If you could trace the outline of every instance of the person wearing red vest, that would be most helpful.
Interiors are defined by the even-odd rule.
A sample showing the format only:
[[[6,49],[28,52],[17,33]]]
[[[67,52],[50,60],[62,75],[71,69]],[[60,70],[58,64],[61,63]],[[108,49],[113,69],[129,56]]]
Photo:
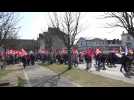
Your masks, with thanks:
[[[72,57],[72,61],[74,66],[77,67],[78,67],[78,61],[79,63],[78,54],[73,54]]]

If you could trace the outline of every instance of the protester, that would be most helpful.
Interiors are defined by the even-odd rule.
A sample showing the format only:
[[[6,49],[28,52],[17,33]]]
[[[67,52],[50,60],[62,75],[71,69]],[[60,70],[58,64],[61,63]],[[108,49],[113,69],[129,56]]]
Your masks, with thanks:
[[[72,62],[74,66],[74,67],[78,67],[79,57],[78,59],[78,54],[73,54],[72,57]]]
[[[103,70],[106,70],[105,65],[106,57],[103,53],[101,56],[101,61]]]
[[[91,65],[92,60],[91,56],[88,55],[88,53],[86,54],[85,55],[86,66],[86,70],[90,70],[92,63]]]
[[[56,52],[56,53],[52,51],[44,52],[35,54],[31,54],[29,55],[24,49],[20,50],[21,54],[17,53],[16,54],[12,53],[7,54],[6,59],[7,64],[15,64],[21,61],[18,60],[21,58],[22,58],[21,60],[23,64],[24,68],[28,65],[34,65],[35,63],[35,61],[41,60],[43,64],[44,63],[45,63],[47,60],[49,64],[57,63],[60,64],[67,64],[70,62],[67,61],[71,61],[70,63],[71,63],[74,67],[78,67],[78,64],[84,64],[86,61],[86,70],[91,70],[93,58],[95,58],[95,66],[97,71],[104,70],[106,70],[106,67],[110,65],[110,66],[114,66],[118,61],[118,55],[115,54],[118,54],[113,52],[111,53],[105,54],[100,50],[102,49],[96,49],[96,52],[94,49],[90,48],[85,51],[83,51],[80,53],[78,52],[76,48],[74,48],[73,50],[72,48],[71,60],[69,60],[68,54],[67,53],[64,48],[64,52],[62,51]],[[128,55],[123,54],[123,55],[120,60],[121,60],[121,66],[120,70],[122,73],[124,68],[126,78],[127,77],[130,77],[130,71],[132,63],[134,60],[134,55],[128,53]],[[2,68],[3,68],[2,63],[0,63],[1,67]],[[8,50],[11,51],[13,50]],[[86,53],[83,53],[84,52]]]
[[[33,65],[35,64],[35,57],[32,53],[30,56],[32,66]]]
[[[102,62],[101,64],[101,58],[102,54],[100,52],[97,56],[97,65],[96,69],[97,67],[96,71],[100,71],[101,67]]]
[[[23,56],[22,59],[22,61],[24,69],[25,69],[27,64],[27,60],[26,56]]]
[[[63,60],[64,64],[67,64],[68,62],[68,55],[66,54],[63,55]]]
[[[1,57],[0,60],[0,65],[1,69],[5,69],[6,68],[6,64],[5,57]]]
[[[27,55],[26,56],[26,64],[29,66],[31,62],[31,58],[29,54]]]
[[[84,63],[83,56],[85,55],[81,53],[79,55],[79,63],[82,64]]]
[[[128,60],[127,63],[128,69],[128,73],[130,76],[131,73],[132,63],[134,59],[134,55],[130,53],[129,52],[127,56]]]
[[[123,68],[125,72],[125,74],[124,75],[129,78],[130,78],[129,73],[128,67],[127,64],[129,59],[128,58],[125,54],[124,52],[123,55],[121,59],[122,63],[121,61],[122,64],[120,69],[121,73]]]

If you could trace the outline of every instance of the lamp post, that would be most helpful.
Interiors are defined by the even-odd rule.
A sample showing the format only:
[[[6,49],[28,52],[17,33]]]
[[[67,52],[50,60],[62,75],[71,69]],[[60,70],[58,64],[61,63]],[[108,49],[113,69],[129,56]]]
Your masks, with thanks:
[[[6,52],[6,46],[4,45],[1,46],[4,48],[4,56],[3,54],[4,61],[3,59],[4,63],[4,67],[6,63],[6,55],[7,57]]]
[[[37,52],[38,54],[39,46],[39,40],[37,38]]]

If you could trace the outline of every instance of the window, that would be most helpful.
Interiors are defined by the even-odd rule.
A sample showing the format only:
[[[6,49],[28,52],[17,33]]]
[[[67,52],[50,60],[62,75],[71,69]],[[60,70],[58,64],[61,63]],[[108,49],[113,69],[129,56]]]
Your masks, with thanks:
[[[108,44],[110,44],[110,41],[108,39]]]
[[[87,42],[86,40],[86,47],[88,43]]]
[[[82,47],[82,43],[81,41],[81,45]]]

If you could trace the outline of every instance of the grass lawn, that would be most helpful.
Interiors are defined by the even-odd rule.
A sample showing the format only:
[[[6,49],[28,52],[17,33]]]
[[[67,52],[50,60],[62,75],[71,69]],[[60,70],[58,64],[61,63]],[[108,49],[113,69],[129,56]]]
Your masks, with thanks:
[[[20,77],[18,77],[17,80],[17,87],[24,87],[24,85],[26,81],[27,80],[25,80]]]
[[[73,80],[73,81],[78,83],[83,86],[87,87],[91,87],[89,86],[94,87],[119,87],[134,86],[134,84],[130,84],[122,81],[112,79],[106,78],[105,77],[93,74],[86,71],[72,68],[72,69],[68,71],[61,75],[65,77],[66,77],[71,80]],[[66,66],[68,65],[64,65],[60,64],[62,65],[56,64],[49,65],[47,64],[40,64],[41,66],[46,67],[53,71],[57,73],[60,73],[66,70],[67,68]]]
[[[0,70],[0,79],[5,76],[12,71],[4,70]]]
[[[10,86],[17,86],[15,85],[20,86],[24,86],[25,81],[23,77],[23,73],[19,67],[11,65],[11,66],[8,67],[4,70],[0,70],[0,82],[1,82],[9,81],[10,82]]]

